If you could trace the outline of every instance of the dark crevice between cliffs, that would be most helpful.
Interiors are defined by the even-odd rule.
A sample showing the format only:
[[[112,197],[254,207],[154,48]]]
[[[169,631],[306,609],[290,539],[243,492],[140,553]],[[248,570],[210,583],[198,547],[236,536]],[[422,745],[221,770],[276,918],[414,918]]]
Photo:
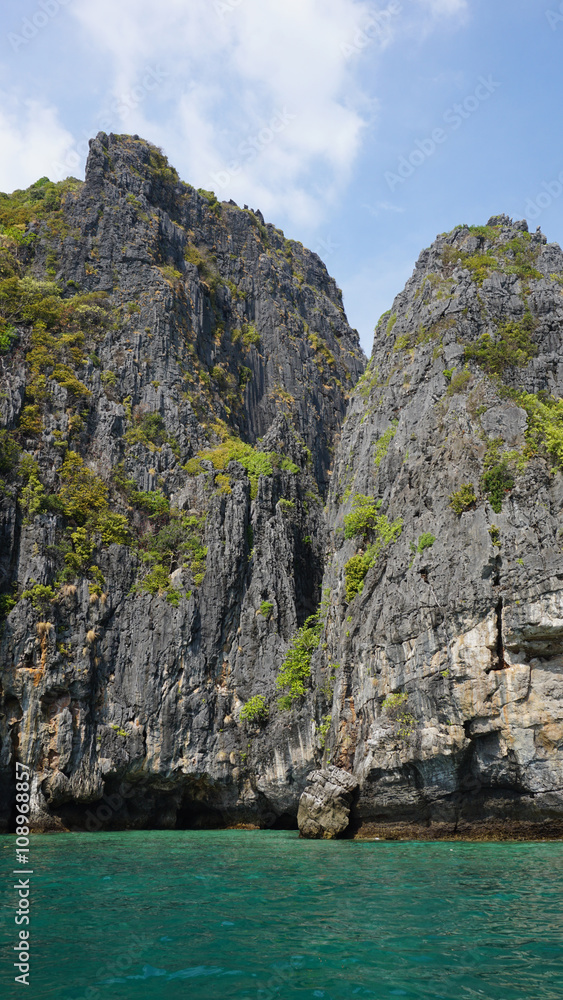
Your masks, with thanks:
[[[496,652],[496,663],[494,669],[499,670],[504,670],[506,667],[504,652],[503,635],[503,598],[501,597],[498,602],[496,608],[497,637]]]
[[[486,672],[488,673],[496,671],[501,671],[507,669],[507,664],[505,658],[505,653],[503,635],[503,598],[500,596],[495,607],[496,627],[496,641],[494,649],[491,646],[491,663]]]
[[[503,631],[503,597],[499,596],[495,609],[496,621],[496,645],[494,659],[490,669],[491,671],[502,670],[506,669],[506,665],[504,652]],[[493,586],[499,589],[501,581],[500,577],[502,564],[501,555],[497,555],[494,562],[494,567]]]

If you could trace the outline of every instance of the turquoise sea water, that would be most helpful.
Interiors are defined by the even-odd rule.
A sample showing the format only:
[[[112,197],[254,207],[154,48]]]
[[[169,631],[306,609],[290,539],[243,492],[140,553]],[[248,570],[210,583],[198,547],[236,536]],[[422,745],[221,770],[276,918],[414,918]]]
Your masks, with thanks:
[[[563,843],[509,844],[313,842],[299,840],[296,833],[259,831],[149,832],[38,836],[32,840],[31,988],[14,984],[11,949],[15,941],[12,867],[15,837],[0,838],[3,925],[0,996],[72,1000],[177,1000],[322,1000],[443,998],[447,1000],[563,1000]]]

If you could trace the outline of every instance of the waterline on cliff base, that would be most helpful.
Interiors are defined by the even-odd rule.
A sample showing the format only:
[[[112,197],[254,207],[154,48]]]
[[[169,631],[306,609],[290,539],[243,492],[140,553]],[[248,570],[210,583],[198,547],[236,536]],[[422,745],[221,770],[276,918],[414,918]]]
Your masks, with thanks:
[[[148,831],[143,832],[42,836],[33,838],[35,875],[31,940],[32,995],[59,1000],[147,1000],[185,998],[208,1000],[347,1000],[354,997],[461,1000],[559,1000],[563,993],[563,851],[561,843],[479,844],[398,842],[302,841],[293,832],[239,831]],[[2,934],[6,956],[14,935],[6,892]],[[19,996],[4,965],[2,996]],[[9,850],[0,850],[4,885],[9,886]]]

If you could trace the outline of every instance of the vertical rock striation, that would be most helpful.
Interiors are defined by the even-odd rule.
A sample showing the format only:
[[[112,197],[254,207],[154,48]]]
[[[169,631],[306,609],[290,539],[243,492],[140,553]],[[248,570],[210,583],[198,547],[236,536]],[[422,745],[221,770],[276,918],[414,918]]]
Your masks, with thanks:
[[[292,634],[319,605],[326,533],[323,504],[332,452],[350,391],[364,366],[356,332],[347,325],[339,291],[318,257],[265,223],[259,213],[240,209],[182,183],[159,150],[136,137],[99,135],[92,143],[84,183],[39,181],[30,190],[1,198],[0,319],[3,339],[0,460],[3,483],[0,515],[2,607],[0,741],[0,826],[10,828],[15,760],[26,761],[35,775],[31,820],[36,829],[287,822],[315,758],[310,709],[283,715],[276,710],[275,678]]]
[[[85,182],[40,180],[26,191],[0,196],[0,477],[0,829],[11,829],[16,760],[26,762],[34,774],[31,821],[35,829],[84,829],[245,824],[294,826],[302,792],[301,826],[309,835],[331,836],[347,828],[379,836],[560,835],[563,828],[563,561],[561,531],[563,447],[563,253],[505,215],[442,235],[418,260],[413,276],[376,328],[373,354],[365,373],[357,335],[347,324],[339,291],[319,259],[252,212],[184,184],[159,150],[137,137],[100,135],[92,141]]]
[[[353,396],[335,462],[329,509],[333,545],[323,585],[331,591],[325,638],[328,651],[317,659],[317,684],[337,663],[328,739],[334,764],[351,769],[362,784],[354,821],[366,833],[432,836],[474,833],[559,835],[563,828],[563,558],[561,533],[563,445],[562,403],[563,253],[540,233],[500,215],[483,227],[462,227],[441,236],[419,258],[413,276],[377,325],[371,361]],[[328,710],[326,698],[317,704],[318,719]]]

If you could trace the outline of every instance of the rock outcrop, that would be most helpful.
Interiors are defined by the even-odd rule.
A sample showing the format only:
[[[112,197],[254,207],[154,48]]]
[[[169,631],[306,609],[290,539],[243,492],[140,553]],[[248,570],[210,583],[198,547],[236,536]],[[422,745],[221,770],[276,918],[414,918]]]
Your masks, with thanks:
[[[412,278],[377,327],[371,360],[350,405],[334,467],[329,510],[333,544],[323,583],[330,592],[330,607],[317,674],[319,688],[331,662],[337,664],[328,744],[334,763],[352,770],[362,784],[354,822],[363,831],[392,836],[405,831],[419,835],[557,833],[563,832],[563,557],[561,535],[563,440],[562,407],[563,255],[559,247],[501,215],[484,227],[464,227],[442,236],[420,256]]]
[[[12,822],[15,759],[26,760],[34,774],[31,822],[37,829],[294,822],[298,797],[316,756],[310,709],[278,713],[275,679],[292,636],[320,604],[326,529],[323,507],[331,458],[350,390],[365,365],[356,334],[346,323],[340,292],[317,257],[251,212],[184,185],[159,151],[141,139],[100,134],[91,144],[85,183],[46,181],[1,200],[0,310],[2,345],[1,440],[0,587],[2,605],[0,741],[0,827]]]
[[[563,833],[563,402],[563,252],[504,215],[442,235],[419,258],[413,276],[376,328],[373,353],[365,374],[356,332],[347,325],[339,290],[318,258],[249,211],[183,184],[158,149],[136,137],[100,135],[92,142],[85,183],[39,181],[26,191],[0,197],[0,477],[0,830],[12,828],[16,761],[24,761],[34,774],[30,821],[36,830],[229,825],[295,826],[300,798],[313,772],[316,783],[301,801],[316,817],[311,830],[339,832],[350,802],[350,830],[380,836],[554,836]]]
[[[359,783],[358,779],[346,771],[330,765],[323,769],[312,773],[308,776],[307,785],[300,798],[297,819],[299,830],[302,837],[313,839],[333,839],[344,833],[349,826],[350,810],[354,795]]]

